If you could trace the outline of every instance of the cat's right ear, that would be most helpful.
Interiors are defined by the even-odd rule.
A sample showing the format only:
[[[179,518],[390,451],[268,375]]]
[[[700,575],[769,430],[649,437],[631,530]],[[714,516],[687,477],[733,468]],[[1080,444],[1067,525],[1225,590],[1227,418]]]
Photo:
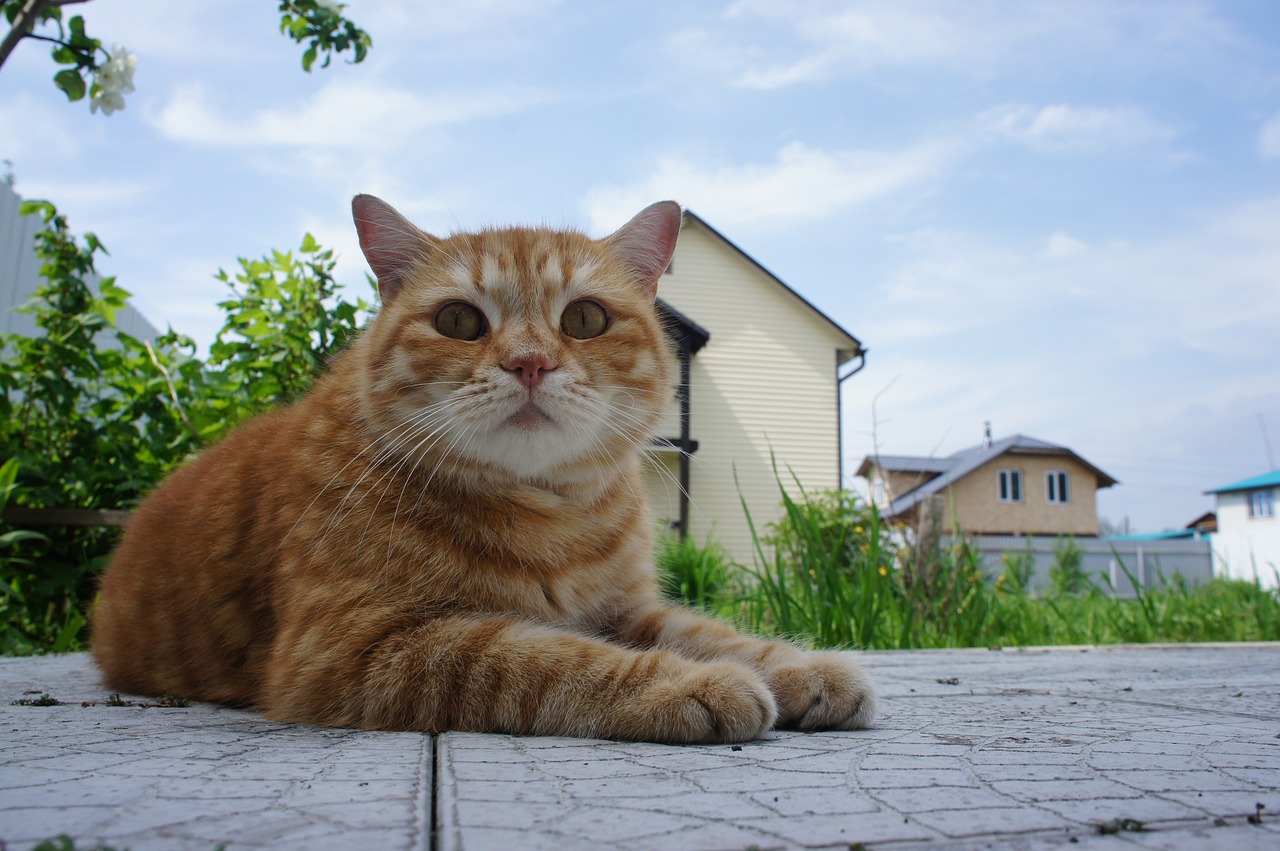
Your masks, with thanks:
[[[377,279],[381,301],[386,304],[395,296],[414,267],[425,259],[432,244],[429,235],[419,229],[388,204],[375,196],[362,194],[354,197],[352,203],[353,217],[362,251]]]

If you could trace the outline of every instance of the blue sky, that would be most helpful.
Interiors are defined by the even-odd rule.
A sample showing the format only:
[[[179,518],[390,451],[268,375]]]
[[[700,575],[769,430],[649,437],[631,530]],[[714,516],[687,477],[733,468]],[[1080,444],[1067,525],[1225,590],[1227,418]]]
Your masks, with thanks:
[[[1265,471],[1280,454],[1280,6],[1270,0],[823,2],[805,0],[609,3],[562,0],[351,0],[347,10],[375,39],[368,61],[302,74],[298,49],[276,33],[275,2],[174,3],[169,0],[97,0],[78,7],[92,34],[138,54],[137,91],[109,118],[62,98],[44,45],[25,42],[0,71],[0,146],[23,197],[53,199],[78,231],[94,231],[112,252],[99,266],[132,292],[144,315],[208,342],[219,323],[217,268],[298,243],[307,230],[340,252],[339,279],[363,296],[364,266],[347,213],[352,194],[372,191],[437,233],[508,222],[579,226],[602,236],[650,201],[671,197],[689,206],[865,343],[869,365],[844,387],[846,471],[868,453],[947,454],[978,443],[987,419],[998,438],[1018,432],[1069,446],[1122,482],[1099,496],[1100,515],[1146,532],[1183,525],[1213,505],[1204,490]]]

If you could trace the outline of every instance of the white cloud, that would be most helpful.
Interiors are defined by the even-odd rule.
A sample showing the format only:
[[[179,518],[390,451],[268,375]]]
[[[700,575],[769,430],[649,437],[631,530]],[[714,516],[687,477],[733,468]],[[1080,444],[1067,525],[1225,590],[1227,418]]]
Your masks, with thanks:
[[[280,49],[285,49],[283,39],[275,35],[280,17],[270,8],[227,10],[224,4],[194,3],[175,3],[170,0],[131,0],[126,3],[117,2],[95,3],[85,11],[86,28],[90,34],[106,43],[119,42],[139,55],[141,72],[146,73],[152,61],[176,61],[188,66],[209,61],[229,62],[251,60],[255,41],[265,36],[281,40]]]
[[[1017,64],[1044,68],[1046,61],[1098,63],[1103,56],[1114,62],[1151,67],[1188,62],[1199,63],[1239,46],[1241,39],[1216,11],[1195,0],[1159,4],[1117,3],[1112,0],[1079,0],[1068,5],[1052,0],[954,3],[949,0],[921,0],[907,4],[890,0],[864,0],[854,3],[831,0],[736,0],[717,17],[687,27],[670,38],[667,48],[683,61],[722,74],[738,85],[767,89],[849,75],[903,68],[933,67],[967,75],[986,75]]]
[[[222,113],[201,85],[181,86],[158,113],[148,117],[149,122],[171,140],[225,147],[245,148],[258,146],[303,148],[378,150],[393,146],[427,129],[520,111],[546,99],[545,95],[521,89],[487,92],[418,93],[377,84],[353,82],[348,79],[332,79],[302,105],[262,110],[245,118]]]
[[[1264,158],[1280,158],[1280,114],[1277,114],[1263,125],[1259,134],[1259,153]]]
[[[1084,242],[1060,231],[1051,234],[1047,240],[1043,254],[1050,259],[1068,259],[1085,254],[1088,250],[1088,245]]]
[[[397,33],[412,34],[413,38],[452,36],[503,27],[515,27],[527,25],[530,19],[542,17],[562,4],[562,0],[437,0],[428,7],[400,2],[386,2],[371,4],[352,4],[345,13],[375,37],[375,46],[385,33],[388,38]]]
[[[38,100],[27,93],[22,92],[12,98],[0,103],[0,155],[15,162],[51,156],[61,158],[69,158],[79,153],[83,148],[72,127],[71,107],[61,103],[52,104],[47,100]]]
[[[1022,105],[1005,106],[992,110],[980,119],[981,123],[998,135],[1046,153],[1112,151],[1168,151],[1178,135],[1174,129],[1133,108],[1108,108],[1057,104],[1038,108]]]
[[[991,29],[981,26],[970,16],[951,16],[943,9],[922,8],[916,3],[909,9],[895,3],[864,3],[852,9],[845,4],[778,2],[771,0],[748,0],[731,4],[717,22],[683,29],[671,37],[667,46],[674,55],[729,76],[736,85],[767,90],[826,78],[854,69],[954,61],[963,58],[975,61],[990,54]],[[751,41],[761,29],[771,34],[768,42],[758,43]]]
[[[150,196],[156,187],[150,179],[125,180],[106,178],[95,178],[79,180],[49,179],[22,180],[20,174],[16,187],[25,198],[32,199],[40,198],[52,200],[61,212],[67,214],[74,228],[95,231],[104,236],[125,220],[133,224],[140,224],[137,202]],[[95,222],[101,223],[95,226],[88,223]]]
[[[881,320],[892,325],[906,320],[918,327],[950,324],[964,334],[971,328],[995,329],[1002,338],[1020,337],[1035,350],[1046,345],[1033,332],[1038,323],[1063,328],[1078,347],[1103,346],[1104,363],[1149,358],[1171,345],[1212,355],[1233,351],[1244,341],[1269,339],[1280,324],[1280,247],[1273,235],[1280,231],[1280,196],[1207,215],[1195,226],[1152,239],[1095,241],[1088,246],[1064,233],[1053,234],[1047,244],[1025,246],[961,231],[920,231],[901,242],[901,265],[880,284]],[[1050,348],[1041,355],[1049,360],[1063,353]]]
[[[629,186],[599,188],[591,192],[586,202],[593,227],[603,232],[618,226],[647,204],[662,198],[676,199],[717,225],[730,228],[760,222],[795,222],[822,218],[920,184],[935,175],[955,154],[946,144],[926,145],[898,152],[857,151],[824,151],[796,142],[781,148],[774,163],[710,166],[674,156],[660,160],[653,174]]]

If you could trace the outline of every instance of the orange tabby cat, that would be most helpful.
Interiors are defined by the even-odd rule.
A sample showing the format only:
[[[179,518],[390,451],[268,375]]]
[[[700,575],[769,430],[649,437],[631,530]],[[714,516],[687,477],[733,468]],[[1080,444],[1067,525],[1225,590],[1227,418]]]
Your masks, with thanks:
[[[875,709],[865,675],[843,657],[745,637],[723,624],[661,602],[656,592],[639,451],[656,425],[673,386],[671,356],[653,305],[658,281],[671,258],[681,224],[681,210],[674,202],[655,203],[607,239],[539,229],[492,230],[442,239],[421,232],[380,199],[359,195],[352,204],[361,247],[380,284],[381,312],[301,402],[247,423],[169,478],[138,510],[104,578],[94,618],[93,648],[109,688],[254,706],[278,720],[383,729],[497,731],[675,742],[725,742],[757,738],[774,726],[810,730],[864,727]]]

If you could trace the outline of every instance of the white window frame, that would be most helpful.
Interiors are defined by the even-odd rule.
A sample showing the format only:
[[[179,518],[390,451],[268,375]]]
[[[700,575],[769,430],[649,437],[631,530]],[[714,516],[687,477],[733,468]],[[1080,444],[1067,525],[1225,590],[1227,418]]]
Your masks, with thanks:
[[[1003,504],[1019,504],[1023,502],[1024,492],[1021,469],[1013,468],[1002,468],[997,471],[997,501]]]
[[[1262,489],[1247,492],[1246,497],[1249,519],[1267,519],[1275,517],[1274,496],[1272,489]]]
[[[1063,470],[1052,470],[1045,473],[1045,491],[1046,503],[1052,505],[1070,505],[1070,477],[1068,472]]]

